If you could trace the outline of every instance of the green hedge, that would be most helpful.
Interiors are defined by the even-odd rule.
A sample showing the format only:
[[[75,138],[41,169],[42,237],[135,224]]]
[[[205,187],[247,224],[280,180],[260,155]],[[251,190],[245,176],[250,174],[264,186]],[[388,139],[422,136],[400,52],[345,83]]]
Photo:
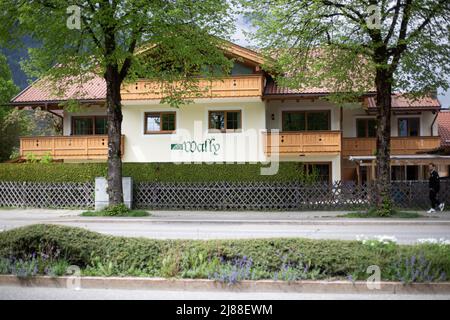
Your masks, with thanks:
[[[217,267],[217,261],[222,262],[244,257],[253,261],[252,268],[256,273],[255,279],[271,279],[277,270],[282,270],[286,265],[303,270],[303,266],[308,265],[308,272],[314,272],[316,279],[345,278],[351,275],[354,280],[367,278],[366,270],[369,265],[379,265],[383,280],[400,280],[408,277],[410,261],[414,260],[417,266],[422,260],[430,264],[429,271],[434,274],[445,275],[439,280],[447,280],[450,273],[450,246],[432,244],[410,245],[398,245],[394,244],[373,246],[355,241],[319,240],[293,238],[273,239],[229,240],[157,240],[141,238],[128,238],[104,235],[78,228],[50,225],[34,225],[0,232],[0,258],[12,257],[16,259],[45,254],[49,257],[55,252],[59,252],[59,258],[64,258],[66,263],[81,266],[83,274],[98,275],[117,275],[164,276],[203,278],[208,277],[210,271]]]
[[[224,181],[294,181],[300,179],[302,175],[302,170],[298,163],[280,163],[280,168],[278,174],[271,176],[264,176],[260,174],[261,164],[184,164],[162,163],[123,163],[123,176],[131,176],[136,182],[147,181],[177,181],[181,182]],[[42,164],[38,163],[22,163],[18,164],[6,163],[0,164],[0,181],[31,181],[54,182],[79,182],[94,181],[94,178],[100,176],[106,176],[107,171],[107,167],[106,163],[85,163],[81,164],[59,163]]]

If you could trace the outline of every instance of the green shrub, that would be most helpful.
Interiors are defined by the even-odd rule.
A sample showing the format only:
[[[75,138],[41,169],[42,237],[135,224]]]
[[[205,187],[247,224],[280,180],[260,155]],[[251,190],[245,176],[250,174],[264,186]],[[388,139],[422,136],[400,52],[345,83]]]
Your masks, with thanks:
[[[28,153],[26,156],[26,161],[29,163],[36,163],[38,162],[38,158],[32,153]]]
[[[168,251],[164,256],[162,259],[161,264],[160,275],[163,277],[167,278],[171,278],[175,277],[179,274],[181,266],[180,267],[181,259],[181,252],[175,248],[173,249]]]
[[[376,208],[369,208],[369,210],[360,212],[356,211],[354,212],[350,212],[343,215],[338,216],[340,217],[351,218],[394,218],[409,219],[420,218],[422,215],[417,212],[400,211],[396,209],[392,209],[392,211],[391,215],[387,216],[380,216]]]
[[[168,182],[191,182],[236,181],[309,181],[315,177],[311,176],[305,176],[302,167],[299,163],[291,162],[280,163],[279,171],[276,175],[270,176],[260,174],[261,164],[184,164],[162,163],[123,163],[123,176],[127,176],[132,177],[134,181],[139,182],[151,181]],[[84,182],[88,181],[93,182],[96,177],[106,177],[107,171],[106,163],[63,163],[53,162],[44,166],[40,163],[4,163],[0,164],[0,180],[7,181],[22,181],[63,182]]]
[[[48,164],[52,162],[53,160],[53,158],[50,153],[47,153],[41,157],[40,162],[42,164]]]
[[[14,160],[19,158],[20,156],[20,149],[17,147],[13,147],[11,151],[11,153],[9,157],[10,160]]]
[[[123,204],[111,205],[102,210],[103,211],[105,216],[121,216],[126,215],[129,211],[129,210],[126,205],[122,203]]]
[[[57,261],[48,266],[45,271],[47,275],[52,276],[61,276],[66,275],[67,270],[69,266],[69,264],[67,261],[63,260],[58,260],[60,261]]]
[[[120,206],[113,207],[109,207],[103,210],[95,211],[87,211],[82,213],[81,216],[95,217],[98,216],[105,216],[126,217],[143,217],[148,216],[151,214],[150,213],[144,210],[132,210],[128,209],[125,205],[118,205]],[[121,206],[125,206],[125,210],[123,207]]]
[[[252,261],[250,277],[254,279],[272,279],[276,277],[281,280],[347,278],[350,274],[354,280],[367,279],[366,268],[371,265],[379,265],[383,280],[402,280],[409,271],[398,262],[413,256],[421,257],[430,264],[429,275],[446,275],[442,280],[447,280],[450,273],[450,246],[429,244],[409,245],[370,246],[357,241],[319,240],[293,238],[234,240],[159,240],[108,236],[78,228],[50,225],[32,225],[0,233],[0,257],[13,257],[24,260],[35,252],[39,257],[42,252],[58,252],[54,260],[78,265],[85,275],[155,276],[197,278],[210,278],[214,274],[231,279],[230,272],[237,268],[235,262],[248,257]]]
[[[105,164],[101,163],[70,164],[55,162],[44,165],[40,163],[0,163],[0,180],[5,181],[18,181],[41,182],[84,182],[88,181],[93,182],[95,177],[106,176],[107,169]]]

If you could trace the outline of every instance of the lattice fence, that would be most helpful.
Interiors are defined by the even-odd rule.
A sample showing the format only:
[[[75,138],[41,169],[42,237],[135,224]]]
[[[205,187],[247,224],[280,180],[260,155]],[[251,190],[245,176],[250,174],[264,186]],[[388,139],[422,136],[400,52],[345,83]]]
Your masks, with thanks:
[[[364,209],[371,205],[373,201],[374,188],[372,184],[358,186],[352,182],[337,182],[332,185],[325,183],[319,183],[307,185],[299,183],[285,183],[216,182],[212,183],[137,183],[134,187],[134,206],[138,208],[158,209],[225,210],[333,210]],[[414,209],[424,209],[429,207],[428,182],[392,182],[391,193],[396,207]],[[450,201],[450,181],[441,181],[441,198]]]
[[[429,209],[430,207],[429,192],[428,181],[404,181],[400,182],[393,182],[391,188],[391,195],[392,199],[397,207],[402,208],[412,208]],[[439,200],[447,202],[447,206],[450,205],[450,180],[441,180],[440,185]]]
[[[11,207],[24,207],[47,208],[94,208],[94,183],[52,183],[30,182],[16,182],[0,181],[0,206]]]
[[[374,186],[370,184],[359,186],[352,182],[337,182],[331,185],[326,183],[304,184],[293,182],[289,183],[257,182],[216,182],[212,183],[134,183],[134,207],[151,209],[206,210],[333,210],[364,209],[373,203]],[[10,182],[0,181],[0,206],[13,207],[60,208],[94,208],[94,183],[47,183],[25,182]],[[391,189],[391,195],[396,207],[412,209],[425,209],[429,208],[428,190],[428,182],[418,181],[392,182]],[[450,204],[450,180],[442,180],[440,198]]]

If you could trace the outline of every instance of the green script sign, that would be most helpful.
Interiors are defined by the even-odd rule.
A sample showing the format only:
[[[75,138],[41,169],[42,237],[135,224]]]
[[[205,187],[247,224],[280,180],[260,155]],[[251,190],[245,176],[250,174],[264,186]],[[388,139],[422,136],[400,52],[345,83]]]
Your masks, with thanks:
[[[207,139],[203,142],[200,143],[192,140],[193,141],[186,141],[182,143],[176,144],[171,144],[171,150],[183,150],[188,153],[193,153],[197,152],[200,153],[204,153],[209,152],[215,154],[213,155],[218,155],[218,151],[220,150],[220,144],[215,142],[215,138],[210,138],[212,139]]]

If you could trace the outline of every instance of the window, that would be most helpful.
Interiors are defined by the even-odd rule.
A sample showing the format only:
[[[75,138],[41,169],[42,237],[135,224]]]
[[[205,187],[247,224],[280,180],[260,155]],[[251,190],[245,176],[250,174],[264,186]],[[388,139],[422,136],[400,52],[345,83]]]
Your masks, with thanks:
[[[144,134],[162,133],[173,133],[176,129],[176,112],[152,112],[150,113],[145,113]]]
[[[398,135],[401,137],[415,136],[419,136],[420,134],[420,118],[404,118],[398,120]]]
[[[391,180],[419,180],[419,166],[415,165],[397,165],[391,167]]]
[[[107,134],[107,116],[83,116],[81,117],[72,117],[72,135],[103,135]]]
[[[246,75],[253,74],[253,68],[242,63],[238,62],[234,62],[231,72],[231,75]]]
[[[310,175],[313,174],[317,176],[318,181],[323,182],[331,182],[331,164],[329,163],[305,163],[304,166],[305,173]]]
[[[309,131],[330,130],[330,111],[286,111],[282,113],[282,131]]]
[[[209,111],[209,129],[214,130],[226,131],[231,130],[238,130],[242,128],[241,121],[241,111]]]
[[[282,115],[283,121],[282,130],[285,131],[302,131],[306,130],[305,113],[303,112],[283,112],[283,117]]]
[[[95,122],[95,134],[106,135],[107,133],[107,118],[105,117],[95,117],[94,124]]]
[[[357,133],[357,137],[363,138],[366,137],[376,137],[376,119],[365,118],[363,119],[357,119],[356,121]]]

